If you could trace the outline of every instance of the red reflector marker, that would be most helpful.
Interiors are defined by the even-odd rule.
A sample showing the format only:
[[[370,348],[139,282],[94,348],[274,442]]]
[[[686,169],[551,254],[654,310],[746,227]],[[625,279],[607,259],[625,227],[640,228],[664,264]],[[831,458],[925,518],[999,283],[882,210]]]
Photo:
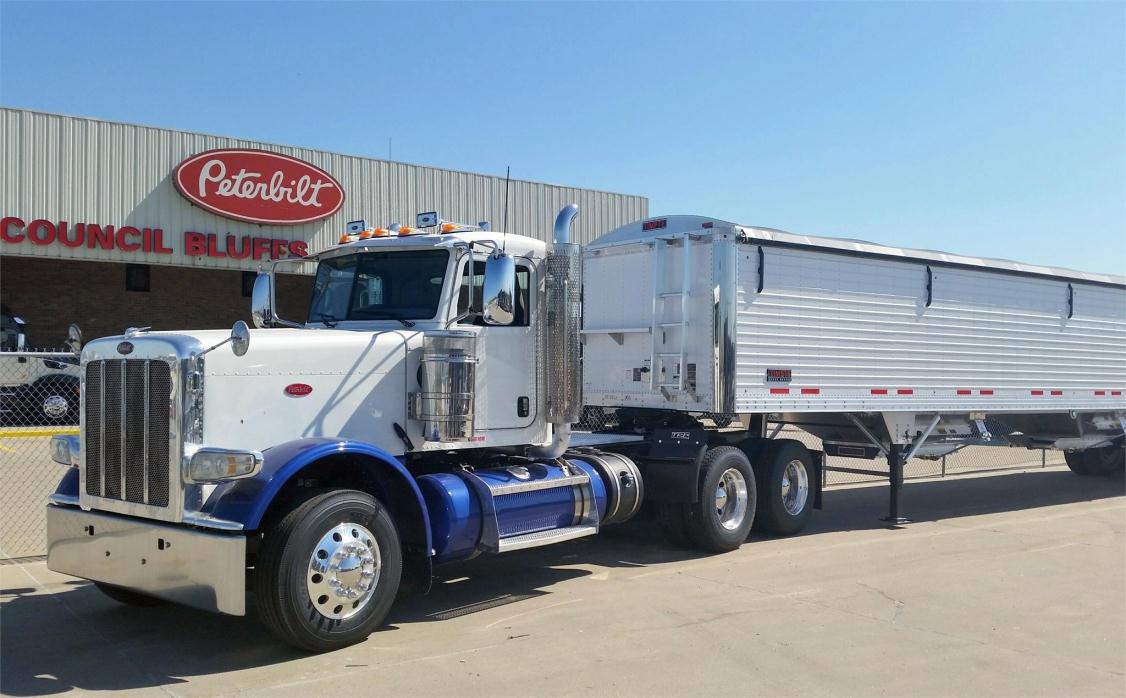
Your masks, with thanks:
[[[801,394],[806,395],[816,395],[820,393],[820,388],[801,388]]]
[[[302,397],[311,393],[313,389],[311,385],[300,383],[294,383],[285,387],[284,392],[288,395],[298,397]]]
[[[888,393],[887,389],[872,389],[871,392],[872,395],[887,395]]]
[[[958,389],[956,392],[957,395],[962,396],[967,395],[971,395],[972,391],[968,389]]]
[[[789,394],[789,388],[770,388],[770,394]]]
[[[1063,391],[1061,390],[1051,390],[1050,393],[1053,396],[1061,396],[1063,395]]]
[[[1031,390],[1031,395],[1036,396],[1040,396],[1044,395],[1044,391],[1042,390]]]
[[[1098,391],[1094,391],[1094,395],[1097,396],[1105,396],[1105,391],[1099,390]]]
[[[896,393],[899,395],[912,395],[913,393],[913,389],[897,389]]]
[[[1122,395],[1122,391],[1111,391],[1111,395],[1114,396],[1120,396]]]
[[[979,391],[980,395],[984,395],[989,396],[994,394],[994,391],[991,389],[984,389]]]

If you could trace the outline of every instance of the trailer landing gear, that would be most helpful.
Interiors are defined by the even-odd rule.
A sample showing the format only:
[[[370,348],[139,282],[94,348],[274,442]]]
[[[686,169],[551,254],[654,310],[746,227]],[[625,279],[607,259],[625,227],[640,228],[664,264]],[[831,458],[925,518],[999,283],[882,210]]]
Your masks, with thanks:
[[[889,467],[890,492],[889,501],[889,512],[887,516],[880,519],[892,528],[897,528],[913,521],[900,515],[900,499],[903,483],[905,459],[903,454],[901,445],[892,443],[889,448],[887,456]]]

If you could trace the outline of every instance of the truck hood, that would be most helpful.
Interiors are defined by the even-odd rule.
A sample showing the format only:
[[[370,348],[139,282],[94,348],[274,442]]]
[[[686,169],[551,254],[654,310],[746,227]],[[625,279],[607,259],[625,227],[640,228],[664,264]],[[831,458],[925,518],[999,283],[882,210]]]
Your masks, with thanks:
[[[405,450],[393,427],[396,422],[406,428],[407,392],[417,389],[412,378],[408,386],[408,364],[417,365],[416,348],[421,348],[422,332],[409,330],[363,331],[319,329],[252,329],[248,352],[239,358],[225,345],[203,356],[203,443],[208,446],[261,450],[295,439],[307,437],[336,437],[361,440],[378,445],[397,455]],[[180,331],[137,334],[127,340],[138,346],[173,335],[196,340],[203,349],[213,346],[230,337],[227,330]],[[123,341],[121,336],[108,341]]]

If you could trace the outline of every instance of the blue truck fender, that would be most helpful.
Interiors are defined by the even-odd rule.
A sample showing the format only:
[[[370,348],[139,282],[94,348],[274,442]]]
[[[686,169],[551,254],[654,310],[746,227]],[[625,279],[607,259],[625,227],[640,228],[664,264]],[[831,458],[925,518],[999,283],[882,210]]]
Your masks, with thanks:
[[[369,475],[372,482],[379,483],[382,496],[392,501],[385,501],[396,517],[401,539],[429,559],[433,549],[429,516],[425,501],[416,481],[399,459],[377,446],[364,442],[334,438],[309,438],[286,442],[263,451],[263,466],[255,476],[220,484],[211,494],[202,508],[203,512],[217,518],[241,523],[246,531],[257,531],[273,500],[288,482],[308,467],[330,458],[352,457],[361,470],[352,473]]]

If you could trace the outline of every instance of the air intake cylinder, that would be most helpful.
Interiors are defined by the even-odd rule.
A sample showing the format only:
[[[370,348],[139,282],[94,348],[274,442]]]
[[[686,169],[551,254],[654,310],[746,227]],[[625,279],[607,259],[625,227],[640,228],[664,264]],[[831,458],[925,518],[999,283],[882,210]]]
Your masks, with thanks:
[[[477,361],[476,352],[476,334],[462,330],[430,331],[424,336],[420,375],[422,391],[411,394],[410,416],[422,422],[424,439],[433,442],[462,442],[470,440],[474,436],[475,369]]]

